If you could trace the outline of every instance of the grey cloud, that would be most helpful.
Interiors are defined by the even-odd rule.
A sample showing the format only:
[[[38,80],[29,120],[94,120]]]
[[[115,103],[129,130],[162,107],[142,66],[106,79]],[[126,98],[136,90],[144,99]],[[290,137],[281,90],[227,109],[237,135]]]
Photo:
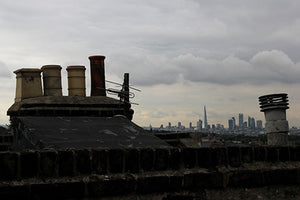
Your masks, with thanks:
[[[284,52],[277,50],[273,50],[269,51],[262,51],[257,53],[249,60],[244,60],[232,55],[222,60],[204,58],[190,54],[181,55],[175,58],[171,58],[160,55],[143,56],[143,54],[132,56],[118,56],[118,62],[111,62],[112,66],[117,74],[116,70],[126,70],[132,74],[132,81],[137,85],[144,86],[148,86],[160,84],[173,84],[179,82],[182,78],[187,81],[196,82],[201,82],[226,85],[243,84],[249,84],[254,85],[276,83],[300,83],[300,63],[294,63]]]
[[[5,63],[0,61],[0,77],[4,78],[8,78],[12,76],[12,75],[9,71]]]
[[[284,52],[276,50],[270,51],[262,51],[253,56],[250,61],[245,61],[233,56],[230,56],[225,59],[220,61],[216,60],[209,60],[193,56],[194,55],[186,55],[176,58],[178,65],[186,67],[186,71],[183,72],[185,79],[195,82],[204,82],[222,84],[227,85],[248,83],[246,84],[266,84],[275,82],[284,83],[300,83],[300,74],[299,63],[293,63],[292,61]]]
[[[260,2],[262,1],[211,1],[175,0],[171,3],[167,1],[145,1],[141,0],[115,1],[98,1],[94,0],[82,1],[78,0],[74,1],[45,1],[29,0],[25,2],[15,2],[4,0],[0,2],[1,47],[0,53],[7,60],[17,57],[17,64],[23,63],[27,66],[47,64],[47,60],[56,63],[58,61],[79,62],[80,55],[84,61],[88,55],[102,53],[109,58],[108,64],[115,74],[126,71],[132,73],[134,83],[139,85],[172,84],[184,79],[195,82],[205,82],[221,84],[231,84],[248,83],[253,84],[268,83],[273,81],[291,83],[297,82],[299,55],[299,46],[294,44],[299,42],[299,13],[298,9],[300,5],[297,1],[288,0],[283,2],[278,0]],[[289,57],[271,52],[269,56],[261,53],[265,49],[279,49],[285,52]],[[289,65],[283,72],[279,67]],[[279,60],[274,59],[277,55]],[[290,62],[286,59],[295,60]],[[276,62],[273,66],[271,61]]]

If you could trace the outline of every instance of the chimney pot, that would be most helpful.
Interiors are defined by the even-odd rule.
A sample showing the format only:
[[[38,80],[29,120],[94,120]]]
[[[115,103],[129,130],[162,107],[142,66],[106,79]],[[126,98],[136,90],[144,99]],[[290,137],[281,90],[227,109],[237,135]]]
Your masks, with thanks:
[[[286,109],[288,109],[288,98],[287,94],[283,93],[279,94],[274,94],[266,95],[259,97],[261,112],[264,112],[265,117],[266,121],[265,126],[265,131],[267,135],[267,139],[268,145],[287,145],[288,143],[288,133],[289,129],[288,122],[286,119]]]
[[[43,75],[44,94],[44,96],[62,96],[61,76],[61,71],[62,67],[59,65],[45,65],[41,68]]]
[[[36,68],[24,68],[14,71],[16,75],[16,91],[15,102],[19,102],[26,98],[29,98],[42,96],[41,74],[41,70]]]
[[[90,56],[89,58],[90,62],[91,80],[91,96],[106,96],[105,76],[105,72],[104,63],[105,56],[100,55],[96,55],[94,56]]]
[[[76,65],[78,66],[68,66],[66,70],[67,70],[68,74],[68,92],[69,96],[86,96],[85,79],[85,67],[80,65]]]

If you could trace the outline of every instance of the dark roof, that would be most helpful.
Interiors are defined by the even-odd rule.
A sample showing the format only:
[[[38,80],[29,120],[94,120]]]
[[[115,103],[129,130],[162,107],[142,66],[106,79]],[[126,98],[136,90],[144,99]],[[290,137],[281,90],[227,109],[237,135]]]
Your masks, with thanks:
[[[43,96],[39,97],[25,99],[20,102],[16,102],[7,110],[7,115],[14,116],[90,116],[107,117],[111,117],[115,115],[124,115],[131,119],[134,111],[130,109],[131,105],[127,103],[122,102],[119,100],[104,96],[92,96],[88,97],[72,96]]]
[[[150,133],[145,132],[142,128],[138,126],[123,116],[115,116],[113,117],[16,117],[15,119],[19,120],[24,128],[21,131],[21,140],[26,140],[27,146],[28,147],[36,149],[43,148],[53,148],[57,149],[66,148],[77,148],[100,147],[128,148],[133,147],[168,147],[170,146]]]

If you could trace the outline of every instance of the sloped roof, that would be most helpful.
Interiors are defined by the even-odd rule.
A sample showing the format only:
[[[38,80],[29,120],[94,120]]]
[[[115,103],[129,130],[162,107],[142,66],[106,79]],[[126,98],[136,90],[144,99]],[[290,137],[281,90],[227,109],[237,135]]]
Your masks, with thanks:
[[[77,148],[100,147],[128,148],[133,147],[169,147],[169,145],[160,139],[149,133],[145,132],[146,131],[123,116],[105,117],[27,117],[18,117],[15,119],[19,120],[24,127],[21,134],[22,139],[27,143],[27,147],[36,149],[45,148],[53,148],[57,149],[66,148]]]

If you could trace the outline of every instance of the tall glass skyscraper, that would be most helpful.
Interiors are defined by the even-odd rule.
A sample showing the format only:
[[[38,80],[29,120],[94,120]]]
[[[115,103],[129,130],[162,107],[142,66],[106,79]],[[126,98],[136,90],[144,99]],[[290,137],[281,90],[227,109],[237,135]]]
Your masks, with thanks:
[[[242,128],[244,123],[243,114],[244,113],[239,113],[239,127]]]
[[[204,106],[204,128],[207,129],[208,127],[207,117],[206,110],[206,106]]]

